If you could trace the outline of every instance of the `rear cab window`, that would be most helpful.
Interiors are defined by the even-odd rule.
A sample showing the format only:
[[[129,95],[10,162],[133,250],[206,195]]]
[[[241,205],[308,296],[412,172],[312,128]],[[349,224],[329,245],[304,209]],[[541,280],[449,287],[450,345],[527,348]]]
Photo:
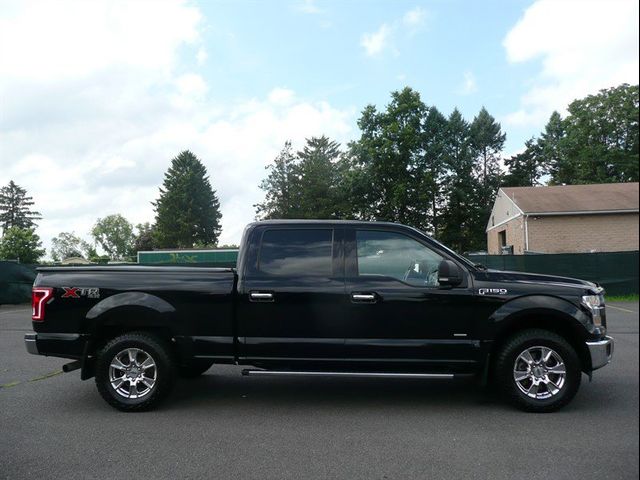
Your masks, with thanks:
[[[264,231],[259,248],[257,266],[257,272],[262,275],[288,277],[310,276],[331,277],[333,273],[333,243],[334,232],[332,228],[293,228],[289,229],[271,229]]]

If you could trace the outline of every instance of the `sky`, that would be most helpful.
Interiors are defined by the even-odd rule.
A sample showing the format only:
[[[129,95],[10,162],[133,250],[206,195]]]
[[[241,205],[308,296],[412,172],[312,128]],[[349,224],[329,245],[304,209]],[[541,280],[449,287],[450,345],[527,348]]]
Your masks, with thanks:
[[[525,140],[540,133],[553,109],[563,112],[572,100],[624,82],[638,84],[638,0],[464,0],[328,1],[297,0],[247,1],[127,1],[110,0],[37,2],[0,0],[0,186],[12,180],[29,191],[43,217],[37,230],[47,250],[57,233],[72,231],[86,239],[97,218],[119,212],[134,224],[154,220],[153,204],[171,159],[187,148],[197,155],[207,168],[223,212],[220,244],[237,243],[245,224],[255,219],[254,205],[264,198],[258,186],[268,165],[288,139],[299,149],[307,137],[326,135],[344,144],[358,138],[357,117],[368,103],[384,109],[392,91],[408,86],[420,92],[423,101],[448,115],[456,107],[471,121],[483,105],[501,124],[507,135],[505,157],[521,151]]]

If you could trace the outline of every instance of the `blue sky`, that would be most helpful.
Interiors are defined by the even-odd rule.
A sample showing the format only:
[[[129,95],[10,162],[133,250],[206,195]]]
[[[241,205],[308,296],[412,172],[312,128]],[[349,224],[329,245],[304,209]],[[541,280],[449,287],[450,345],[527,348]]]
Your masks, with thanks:
[[[203,76],[217,79],[210,93],[222,102],[231,97],[238,99],[265,96],[275,87],[289,88],[309,99],[321,99],[335,106],[356,108],[359,112],[368,102],[382,106],[388,102],[390,92],[408,86],[418,90],[426,103],[436,106],[448,115],[457,106],[470,120],[483,105],[499,119],[517,109],[520,96],[526,90],[528,81],[539,68],[539,60],[515,65],[509,63],[502,42],[532,1],[482,2],[454,0],[427,2],[405,1],[253,2],[202,2],[202,10],[206,18],[204,33],[207,56],[221,60],[215,63],[207,62],[201,69]],[[537,126],[531,125],[526,128],[510,128],[508,150],[519,149],[526,136],[537,133]],[[368,54],[362,43],[363,35],[378,33],[385,25],[387,34],[379,52]]]
[[[552,110],[563,111],[571,100],[623,82],[638,83],[638,0],[516,0],[490,1],[436,0],[360,1],[282,0],[278,1],[108,0],[5,0],[0,3],[0,185],[12,180],[29,190],[43,216],[37,229],[47,248],[58,233],[71,230],[85,239],[97,218],[120,212],[134,224],[154,220],[152,203],[172,158],[188,148],[204,162],[220,199],[223,216],[221,243],[238,242],[244,225],[254,219],[254,204],[263,200],[258,186],[268,165],[288,139],[299,149],[307,137],[325,134],[343,144],[358,137],[357,120],[362,109],[370,102],[384,109],[392,91],[409,86],[419,91],[424,101],[448,114],[457,106],[469,121],[484,105],[508,134],[504,155],[520,152],[526,139],[541,132]]]

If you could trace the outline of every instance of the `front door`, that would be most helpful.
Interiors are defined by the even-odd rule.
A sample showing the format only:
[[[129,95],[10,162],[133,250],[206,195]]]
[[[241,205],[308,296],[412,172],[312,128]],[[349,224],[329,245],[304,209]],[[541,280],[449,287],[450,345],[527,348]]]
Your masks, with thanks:
[[[344,332],[341,320],[345,305],[343,246],[343,229],[324,224],[290,226],[278,225],[259,227],[252,232],[253,238],[248,241],[258,247],[249,253],[243,282],[240,286],[237,315],[238,321],[239,355],[243,362],[256,365],[274,363],[297,365],[307,362],[323,361],[327,363],[342,357],[344,353]]]
[[[345,320],[345,351],[348,358],[360,367],[394,369],[415,368],[419,370],[468,372],[475,369],[479,354],[479,344],[473,323],[472,294],[468,277],[460,287],[440,287],[438,281],[438,266],[443,259],[453,259],[418,235],[412,235],[410,231],[397,231],[364,227],[346,230],[346,292],[348,311]]]

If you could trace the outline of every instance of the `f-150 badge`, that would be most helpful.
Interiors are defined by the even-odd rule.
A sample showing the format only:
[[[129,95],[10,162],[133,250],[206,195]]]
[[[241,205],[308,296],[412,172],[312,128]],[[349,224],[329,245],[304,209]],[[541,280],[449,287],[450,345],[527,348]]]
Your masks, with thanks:
[[[508,293],[508,289],[498,288],[482,288],[478,290],[479,295],[496,294],[500,295],[504,295]]]
[[[83,297],[92,298],[100,298],[100,292],[99,288],[91,288],[69,287],[62,287],[64,292],[61,298],[79,298]]]

